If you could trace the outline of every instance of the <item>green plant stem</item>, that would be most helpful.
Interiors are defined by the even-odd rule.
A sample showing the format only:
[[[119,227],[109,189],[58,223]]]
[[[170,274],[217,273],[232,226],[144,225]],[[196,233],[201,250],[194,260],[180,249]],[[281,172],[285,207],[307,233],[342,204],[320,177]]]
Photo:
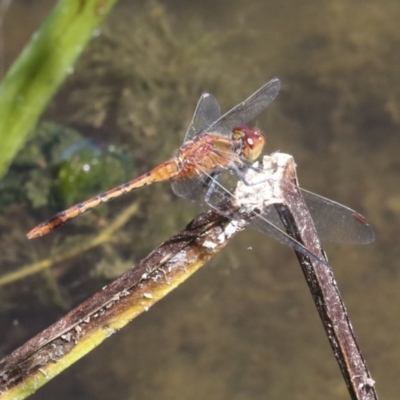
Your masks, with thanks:
[[[0,177],[4,174],[12,160],[48,103],[64,79],[72,70],[74,63],[97,28],[117,0],[59,0],[47,19],[22,52],[10,69],[0,85]]]

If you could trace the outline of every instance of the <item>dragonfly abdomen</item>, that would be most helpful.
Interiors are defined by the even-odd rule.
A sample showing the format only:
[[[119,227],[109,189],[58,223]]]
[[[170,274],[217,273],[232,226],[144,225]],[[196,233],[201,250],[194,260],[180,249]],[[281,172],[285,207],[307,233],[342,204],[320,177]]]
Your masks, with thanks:
[[[181,172],[177,162],[172,159],[161,164],[147,173],[117,187],[71,207],[64,211],[58,213],[47,221],[39,225],[29,232],[26,236],[30,239],[45,235],[57,227],[99,205],[128,192],[156,182],[160,182],[170,180],[174,178]]]

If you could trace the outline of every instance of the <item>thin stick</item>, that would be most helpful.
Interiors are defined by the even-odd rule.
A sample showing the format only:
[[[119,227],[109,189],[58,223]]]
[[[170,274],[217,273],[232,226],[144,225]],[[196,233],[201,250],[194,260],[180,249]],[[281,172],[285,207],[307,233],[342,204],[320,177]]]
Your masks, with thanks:
[[[377,400],[377,395],[373,380],[362,355],[353,330],[345,305],[341,296],[331,268],[329,266],[327,257],[322,248],[312,219],[298,186],[295,163],[292,157],[278,152],[264,161],[264,165],[274,164],[282,169],[282,177],[275,175],[276,183],[280,187],[275,190],[275,194],[280,193],[282,197],[279,203],[275,202],[275,207],[285,227],[288,234],[301,243],[317,257],[312,258],[296,251],[297,256],[325,330],[332,349],[345,381],[350,395],[353,400]],[[266,173],[270,174],[270,167]],[[320,263],[317,258],[324,261]],[[293,184],[284,184],[288,182]]]
[[[96,347],[105,339],[173,290],[225,246],[233,235],[244,227],[244,222],[232,221],[213,212],[208,212],[201,215],[183,230],[161,245],[137,265],[73,310],[60,320],[33,338],[0,362],[0,399],[23,399],[31,394],[69,366]]]

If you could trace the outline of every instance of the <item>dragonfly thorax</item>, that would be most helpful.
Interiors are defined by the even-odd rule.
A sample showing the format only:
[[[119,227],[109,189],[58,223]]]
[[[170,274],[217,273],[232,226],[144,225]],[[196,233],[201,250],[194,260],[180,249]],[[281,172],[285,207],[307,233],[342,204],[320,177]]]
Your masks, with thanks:
[[[247,126],[240,126],[233,129],[232,134],[232,140],[240,142],[240,155],[244,157],[250,161],[255,161],[261,154],[266,140],[265,136],[261,130],[257,128],[251,128]]]

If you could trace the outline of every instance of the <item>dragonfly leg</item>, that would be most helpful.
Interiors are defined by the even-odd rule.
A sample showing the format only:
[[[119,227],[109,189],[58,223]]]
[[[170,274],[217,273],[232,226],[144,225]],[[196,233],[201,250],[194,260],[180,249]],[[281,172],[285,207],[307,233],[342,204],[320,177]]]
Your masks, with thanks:
[[[213,173],[209,180],[209,184],[205,197],[205,201],[208,205],[212,194],[217,184],[217,180],[218,180],[220,174],[215,173],[214,175]]]
[[[233,164],[232,169],[238,176],[243,182],[246,186],[252,186],[252,184],[248,182],[240,168],[234,165]]]
[[[214,210],[221,215],[228,218],[232,218],[233,211],[236,211],[235,207],[232,208],[232,206],[229,201],[227,202],[226,200],[230,200],[231,195],[218,181],[220,174],[215,172],[208,176],[208,179],[204,185],[208,185],[207,190],[204,197],[204,201],[210,208]],[[217,197],[212,199],[212,197],[215,192]]]

